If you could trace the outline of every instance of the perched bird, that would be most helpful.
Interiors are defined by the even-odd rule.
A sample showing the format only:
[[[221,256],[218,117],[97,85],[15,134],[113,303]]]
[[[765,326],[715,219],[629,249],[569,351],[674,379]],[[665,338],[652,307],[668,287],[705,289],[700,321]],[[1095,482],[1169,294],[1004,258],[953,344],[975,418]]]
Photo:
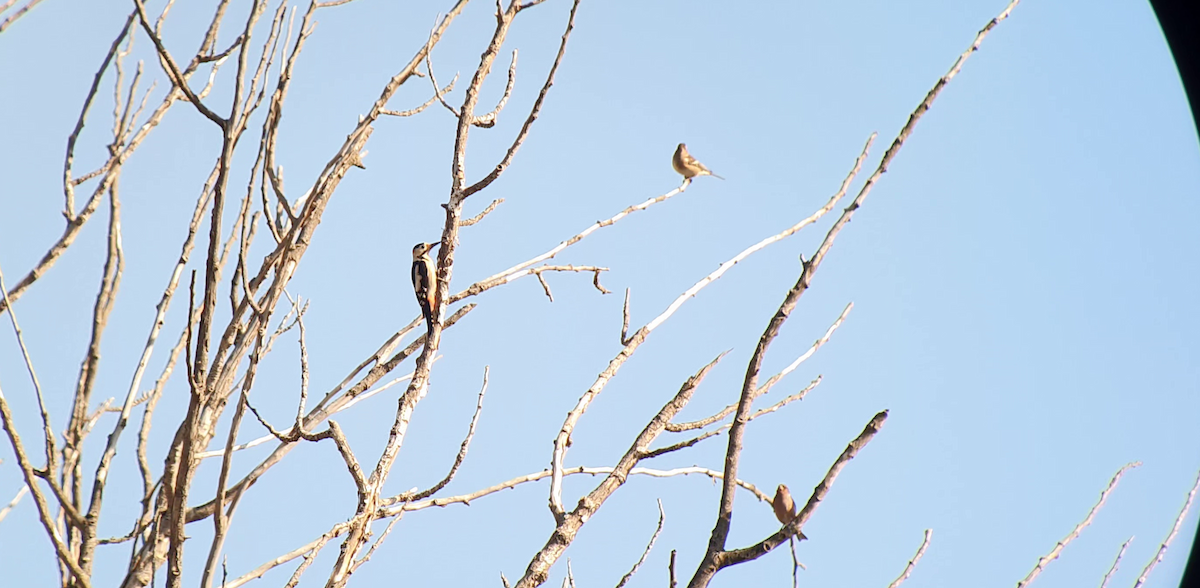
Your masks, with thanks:
[[[777,488],[772,504],[775,515],[781,524],[785,525],[791,522],[795,517],[797,513],[794,502],[786,485],[780,484]]]
[[[784,525],[791,523],[795,518],[797,514],[796,508],[787,485],[780,484],[772,501],[773,510],[778,520]],[[802,540],[808,539],[803,533],[797,530],[795,538]]]
[[[434,315],[436,304],[435,264],[429,255],[430,250],[440,243],[418,243],[413,248],[412,253],[413,261],[411,271],[411,275],[416,298],[426,321],[429,332],[433,330]]]
[[[686,179],[690,179],[698,176],[709,175],[723,180],[724,178],[713,173],[706,167],[689,154],[684,143],[680,143],[675,152],[672,159],[672,165],[675,171],[681,174]]]

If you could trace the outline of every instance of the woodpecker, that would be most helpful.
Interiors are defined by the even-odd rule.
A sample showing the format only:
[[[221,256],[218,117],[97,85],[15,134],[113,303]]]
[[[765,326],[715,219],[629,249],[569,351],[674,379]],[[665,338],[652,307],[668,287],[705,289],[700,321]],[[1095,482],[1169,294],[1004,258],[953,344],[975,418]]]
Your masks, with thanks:
[[[722,180],[725,179],[713,173],[705,166],[689,154],[684,143],[680,143],[675,152],[672,159],[672,165],[675,171],[681,174],[686,179],[690,179],[698,176],[709,175]]]
[[[417,301],[427,324],[428,331],[432,333],[436,306],[436,290],[435,265],[429,254],[430,250],[440,243],[418,243],[413,247],[412,254],[413,260],[411,272],[411,276]]]

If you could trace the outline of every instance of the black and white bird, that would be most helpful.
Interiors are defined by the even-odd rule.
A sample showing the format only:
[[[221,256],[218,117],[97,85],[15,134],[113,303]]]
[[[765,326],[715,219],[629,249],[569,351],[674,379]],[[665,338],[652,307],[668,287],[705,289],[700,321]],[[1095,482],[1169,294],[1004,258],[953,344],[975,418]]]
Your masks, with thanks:
[[[428,332],[432,333],[436,306],[436,282],[435,265],[429,254],[430,250],[440,243],[418,243],[413,247],[412,254],[413,259],[411,274],[415,295],[427,324]]]
[[[686,179],[690,179],[698,176],[709,175],[719,179],[725,179],[720,176],[715,174],[705,166],[689,154],[684,143],[680,143],[675,152],[672,159],[672,165],[675,171],[680,174]]]

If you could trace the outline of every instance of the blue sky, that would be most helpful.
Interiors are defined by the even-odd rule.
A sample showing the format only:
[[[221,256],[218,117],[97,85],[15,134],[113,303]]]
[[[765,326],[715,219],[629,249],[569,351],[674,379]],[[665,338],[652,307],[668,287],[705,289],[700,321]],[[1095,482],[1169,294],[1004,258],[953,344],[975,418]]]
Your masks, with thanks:
[[[1012,585],[1083,518],[1115,471],[1138,459],[1089,528],[1037,579],[1037,585],[1098,585],[1123,541],[1135,535],[1113,583],[1130,585],[1165,537],[1200,467],[1194,416],[1200,408],[1200,311],[1196,309],[1200,152],[1182,86],[1149,4],[1025,1],[992,34],[929,111],[833,249],[766,359],[764,373],[773,374],[806,350],[851,300],[856,307],[830,341],[760,404],[794,393],[820,373],[825,380],[803,400],[750,425],[740,475],[767,490],[786,482],[802,500],[875,411],[891,409],[883,431],[844,471],[804,531],[802,585],[882,585],[897,577],[930,527],[933,543],[905,586]],[[466,463],[444,494],[464,493],[546,467],[562,417],[617,351],[623,290],[632,288],[634,326],[644,324],[719,263],[813,212],[835,191],[870,133],[880,134],[855,191],[913,109],[1004,1],[772,3],[748,9],[726,2],[585,2],[548,102],[511,169],[465,206],[471,216],[496,197],[506,199],[484,222],[463,231],[454,274],[455,289],[541,253],[596,221],[678,186],[669,157],[678,141],[727,180],[699,179],[685,193],[600,231],[558,257],[561,263],[605,265],[602,296],[584,275],[550,275],[554,303],[529,279],[490,291],[462,324],[451,330],[386,491],[428,486],[445,474],[467,427],[485,364],[492,370],[481,421]],[[411,244],[440,235],[455,121],[443,108],[378,122],[365,163],[342,183],[289,290],[312,301],[306,320],[313,391],[325,392],[416,313],[407,271]],[[62,231],[61,156],[93,74],[130,8],[130,2],[50,0],[1,35],[0,265],[10,286],[31,267]],[[680,418],[700,418],[734,401],[757,338],[832,221],[832,216],[742,262],[688,303],[642,346],[591,408],[574,435],[567,465],[610,466],[682,381],[722,351],[730,350]],[[359,1],[322,12],[298,65],[280,133],[280,156],[292,194],[308,187],[386,82],[414,53],[447,3]],[[124,395],[196,198],[219,146],[219,132],[193,109],[178,104],[126,166],[121,185],[126,270],[104,349],[96,400]],[[398,580],[480,586],[518,576],[553,529],[543,482],[457,506],[409,513],[353,582],[370,586]],[[616,584],[654,531],[659,497],[667,513],[664,531],[634,585],[661,585],[672,548],[685,581],[699,561],[716,513],[719,485],[694,477],[630,480],[587,525],[567,553],[579,586]],[[249,492],[235,517],[227,550],[231,578],[310,540],[354,513],[354,487],[332,445],[302,446]],[[100,212],[68,253],[15,306],[60,431],[83,355],[103,260],[104,220]],[[521,50],[516,89],[496,128],[472,131],[466,176],[478,179],[498,160],[529,109],[556,50],[570,3],[551,0],[520,15],[481,101],[489,107],[501,95],[508,48]],[[23,586],[56,581],[52,553],[28,498],[0,524],[0,569]],[[492,3],[471,3],[432,55],[439,79],[472,72],[494,24]],[[263,367],[253,399],[280,424],[294,414],[298,385],[296,339],[289,333]],[[395,388],[337,417],[361,460],[374,464],[394,415]],[[28,439],[38,438],[37,412],[14,337],[6,324],[0,337],[0,383]],[[101,530],[122,535],[140,497],[131,435],[116,458]],[[791,558],[782,550],[717,575],[715,586],[789,586]],[[195,49],[212,7],[179,2],[163,30],[170,51]],[[106,78],[80,147],[76,170],[97,166],[111,121],[111,78]],[[730,546],[752,544],[777,529],[768,506],[739,493]],[[186,406],[186,385],[176,377],[156,412],[155,466]],[[1149,585],[1177,584],[1197,525],[1193,511]],[[642,465],[721,467],[724,436]],[[212,529],[208,521],[188,527],[187,583],[196,584]],[[129,551],[123,547],[102,547],[96,570],[99,586],[116,583]],[[6,443],[0,452],[0,503],[22,483]],[[390,102],[399,111],[429,99],[429,83],[414,78]],[[160,98],[168,84],[142,35],[134,45]],[[173,342],[187,310],[180,298],[171,309],[162,340]],[[233,191],[244,190],[255,135],[238,158]],[[302,584],[319,585],[337,553],[329,547]],[[235,2],[219,46],[229,43],[245,14],[246,2]],[[87,449],[93,465],[114,417],[102,418]],[[575,477],[565,484],[569,504],[600,480]],[[209,495],[217,477],[214,462],[198,474],[196,495]],[[240,454],[234,470],[242,473],[266,454],[266,445]],[[231,63],[209,103],[228,104]],[[288,564],[258,582],[280,586],[292,572]],[[169,343],[163,343],[150,369],[157,376]],[[549,583],[561,583],[566,561],[559,561]],[[247,422],[241,440],[263,434]]]

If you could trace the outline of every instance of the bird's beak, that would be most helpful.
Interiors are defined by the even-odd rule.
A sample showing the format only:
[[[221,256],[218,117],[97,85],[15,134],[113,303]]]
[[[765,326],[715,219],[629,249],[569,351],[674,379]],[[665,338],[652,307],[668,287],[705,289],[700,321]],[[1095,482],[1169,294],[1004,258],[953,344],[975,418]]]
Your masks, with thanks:
[[[434,242],[426,244],[428,248],[431,249],[440,245],[440,240],[439,242]]]

